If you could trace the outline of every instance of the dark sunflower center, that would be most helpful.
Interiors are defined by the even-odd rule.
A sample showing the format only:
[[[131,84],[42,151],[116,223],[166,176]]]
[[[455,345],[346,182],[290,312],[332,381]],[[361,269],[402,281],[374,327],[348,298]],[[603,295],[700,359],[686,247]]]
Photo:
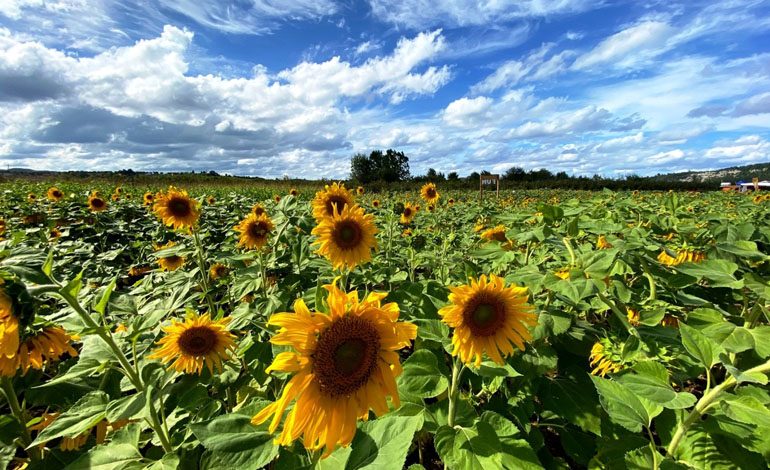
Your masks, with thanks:
[[[506,316],[505,305],[501,300],[495,296],[482,292],[473,297],[466,305],[463,314],[464,322],[471,330],[474,336],[484,337],[496,334],[505,322]]]
[[[403,212],[404,216],[408,218],[409,216],[410,218],[412,214],[412,210],[408,208],[405,208]]]
[[[350,249],[358,246],[363,236],[361,227],[354,221],[344,221],[336,225],[333,236],[336,244],[343,249]]]
[[[92,200],[92,206],[96,208],[100,208],[104,206],[104,201],[98,198],[96,198]]]
[[[210,328],[203,326],[189,328],[180,334],[178,341],[179,349],[184,353],[189,355],[198,356],[205,355],[213,351],[217,343],[217,333]]]
[[[181,218],[186,217],[190,215],[192,210],[189,201],[182,198],[174,197],[169,200],[168,205],[168,209],[171,214],[175,217]]]
[[[260,239],[265,237],[268,232],[268,228],[265,222],[259,221],[260,222],[252,223],[249,227],[249,234],[251,237]]]
[[[336,207],[338,213],[342,213],[342,212],[347,204],[347,200],[340,196],[330,196],[327,200],[325,205],[326,211],[329,216],[333,216],[334,212],[334,208]]]
[[[436,195],[436,190],[432,188],[428,188],[426,192],[428,198],[433,199]]]
[[[349,316],[337,320],[319,336],[317,346],[313,356],[313,371],[320,385],[321,391],[332,396],[350,395],[366,384],[377,366],[380,344],[380,336],[374,324],[368,320],[354,316]]]
[[[182,258],[179,256],[177,255],[174,255],[164,258],[165,261],[170,264],[176,264],[180,262]]]
[[[255,209],[254,207],[253,213],[258,216],[263,214],[265,213],[265,209],[262,207],[256,207]]]
[[[52,193],[54,198],[60,198],[62,197],[62,193],[59,191],[55,191]]]

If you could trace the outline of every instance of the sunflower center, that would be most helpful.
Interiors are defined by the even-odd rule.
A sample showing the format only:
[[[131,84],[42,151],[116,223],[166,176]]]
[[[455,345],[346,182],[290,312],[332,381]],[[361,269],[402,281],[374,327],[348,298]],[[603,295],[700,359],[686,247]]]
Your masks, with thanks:
[[[336,244],[343,249],[349,249],[358,246],[363,236],[361,227],[354,221],[343,221],[345,222],[338,223],[334,231],[334,239]]]
[[[329,216],[333,216],[334,212],[334,208],[336,207],[338,213],[342,213],[343,209],[347,204],[347,200],[340,196],[328,196],[327,200],[325,205],[326,211]]]
[[[403,212],[404,216],[406,217],[410,217],[412,214],[412,210],[408,208],[405,208]]]
[[[427,196],[431,199],[435,198],[436,194],[436,190],[432,188],[428,188],[426,192]]]
[[[62,197],[62,193],[59,191],[55,191],[54,190],[53,195],[55,198],[59,198]]]
[[[260,239],[265,237],[268,232],[268,227],[263,221],[259,221],[259,222],[251,224],[249,227],[249,234],[251,237]]]
[[[181,198],[173,197],[168,202],[168,210],[174,217],[181,218],[189,216],[191,212],[190,202],[185,199]]]
[[[375,326],[371,321],[355,316],[347,316],[336,321],[319,336],[316,349],[313,355],[313,371],[319,383],[321,391],[332,396],[350,395],[366,384],[377,366],[380,346],[380,336]]]
[[[104,206],[104,201],[98,198],[96,198],[92,200],[92,206],[98,208],[100,208]]]
[[[253,213],[258,216],[263,214],[265,213],[265,209],[262,207],[257,207],[253,209]]]
[[[164,259],[166,262],[172,265],[174,265],[180,262],[182,258],[180,256],[176,255],[171,255],[173,256],[165,257]]]
[[[189,328],[181,333],[178,340],[178,345],[181,351],[186,354],[196,356],[205,355],[213,351],[217,343],[217,333],[208,327],[199,326]]]
[[[494,296],[484,293],[480,293],[470,300],[465,307],[463,314],[465,323],[471,330],[473,335],[483,337],[495,335],[505,322],[506,314],[504,305],[502,301]]]

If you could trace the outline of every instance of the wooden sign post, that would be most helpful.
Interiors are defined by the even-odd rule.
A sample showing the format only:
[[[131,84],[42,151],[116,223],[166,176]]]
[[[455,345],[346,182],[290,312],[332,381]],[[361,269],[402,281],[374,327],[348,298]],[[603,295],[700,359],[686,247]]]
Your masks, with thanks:
[[[758,177],[754,177],[753,176],[752,181],[754,188],[754,190],[755,192],[759,190],[759,184],[758,186],[759,180],[759,178]]]
[[[484,185],[489,184],[496,183],[496,195],[499,199],[499,175],[495,174],[481,174],[480,177],[480,192],[479,199],[481,203],[483,196]]]

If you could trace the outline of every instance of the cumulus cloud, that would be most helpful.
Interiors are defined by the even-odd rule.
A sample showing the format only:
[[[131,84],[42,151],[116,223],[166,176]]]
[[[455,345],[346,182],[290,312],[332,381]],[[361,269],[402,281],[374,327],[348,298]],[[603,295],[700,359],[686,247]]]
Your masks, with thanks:
[[[770,142],[758,135],[746,135],[731,141],[727,140],[718,142],[704,153],[704,157],[718,161],[720,165],[734,164],[746,164],[766,161],[767,157],[770,153]]]

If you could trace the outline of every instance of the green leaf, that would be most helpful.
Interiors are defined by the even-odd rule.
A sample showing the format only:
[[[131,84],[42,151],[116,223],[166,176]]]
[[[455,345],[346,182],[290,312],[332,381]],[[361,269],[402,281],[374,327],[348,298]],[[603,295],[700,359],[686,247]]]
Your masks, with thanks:
[[[471,427],[456,427],[442,426],[436,431],[434,442],[436,450],[446,467],[455,470],[497,469],[502,468],[502,446],[494,430],[487,422],[478,421]]]
[[[718,346],[711,340],[704,335],[699,331],[681,322],[679,329],[685,349],[705,367],[710,369],[716,362]]]
[[[108,286],[106,287],[98,304],[94,308],[95,311],[102,315],[104,315],[107,306],[111,295],[114,290],[116,286],[117,280],[117,276],[112,278],[112,280]]]
[[[770,357],[770,326],[761,325],[748,330],[755,340],[755,350],[758,355],[763,358]]]
[[[154,462],[145,468],[147,470],[176,470],[179,468],[180,460],[179,456],[174,453],[166,453],[161,459]]]
[[[111,402],[106,409],[106,417],[108,421],[113,422],[126,419],[136,419],[145,417],[149,417],[149,414],[141,413],[145,410],[146,398],[145,392],[142,392],[126,396]]]
[[[766,429],[770,429],[770,411],[760,401],[753,397],[749,396],[743,396],[739,397],[729,396],[725,399],[720,401],[720,408],[727,416],[737,421],[748,424],[752,424]]]
[[[82,288],[82,279],[84,271],[81,271],[77,276],[61,289],[62,292],[68,294],[76,299],[79,293]]]
[[[655,468],[654,463],[656,459],[659,463],[663,461],[664,457],[660,453],[656,451],[653,457],[652,449],[648,446],[646,446],[627,452],[624,459],[626,466],[628,470],[647,470]]]
[[[744,284],[742,280],[737,280],[732,274],[738,269],[738,265],[732,262],[720,259],[710,259],[697,263],[687,263],[674,267],[676,271],[701,279],[708,280],[711,287],[724,287],[734,289],[740,289]]]
[[[448,387],[448,379],[441,372],[438,366],[438,362],[435,354],[428,350],[423,349],[414,352],[403,364],[403,373],[399,376],[398,381],[399,388],[405,392],[423,398],[428,398],[437,396],[444,392]]]
[[[601,410],[596,391],[588,379],[578,378],[572,379],[557,377],[555,379],[547,380],[544,385],[544,393],[539,395],[543,402],[545,409],[554,412],[569,422],[573,423],[585,431],[598,435],[602,434],[600,430],[601,423],[600,414]]]
[[[640,432],[643,426],[649,428],[652,419],[663,411],[663,407],[643,397],[639,397],[633,392],[622,384],[608,379],[592,376],[591,378],[600,396],[600,402],[613,422],[633,432]]]
[[[44,443],[59,437],[75,437],[90,429],[105,417],[106,413],[106,409],[109,399],[106,393],[99,391],[95,391],[86,395],[79,400],[68,410],[63,413],[52,423],[42,431],[38,435],[29,447]]]
[[[728,364],[724,364],[725,369],[736,379],[737,383],[758,383],[764,385],[768,383],[768,378],[764,373],[758,372],[751,372],[751,373],[742,371]]]
[[[738,353],[755,348],[755,342],[754,338],[749,330],[743,327],[735,327],[732,331],[721,343],[722,347],[727,351],[733,353]]]
[[[52,274],[53,267],[54,261],[54,250],[55,249],[51,248],[48,253],[47,257],[44,263],[41,268],[43,273],[50,278]]]
[[[352,451],[347,459],[346,470],[369,469],[373,470],[378,469],[402,468],[415,432],[423,425],[422,415],[410,416],[393,416],[387,415],[375,420],[362,423],[351,444]]]
[[[274,437],[270,434],[258,431],[252,424],[249,416],[237,414],[228,414],[219,416],[206,422],[190,424],[190,428],[207,451],[203,458],[202,465],[208,468],[259,468],[271,462],[278,454],[279,449],[273,442]]]
[[[141,460],[142,456],[139,452],[136,447],[126,444],[110,444],[103,446],[97,446],[91,449],[65,468],[65,470],[115,470],[124,468],[129,464]]]

